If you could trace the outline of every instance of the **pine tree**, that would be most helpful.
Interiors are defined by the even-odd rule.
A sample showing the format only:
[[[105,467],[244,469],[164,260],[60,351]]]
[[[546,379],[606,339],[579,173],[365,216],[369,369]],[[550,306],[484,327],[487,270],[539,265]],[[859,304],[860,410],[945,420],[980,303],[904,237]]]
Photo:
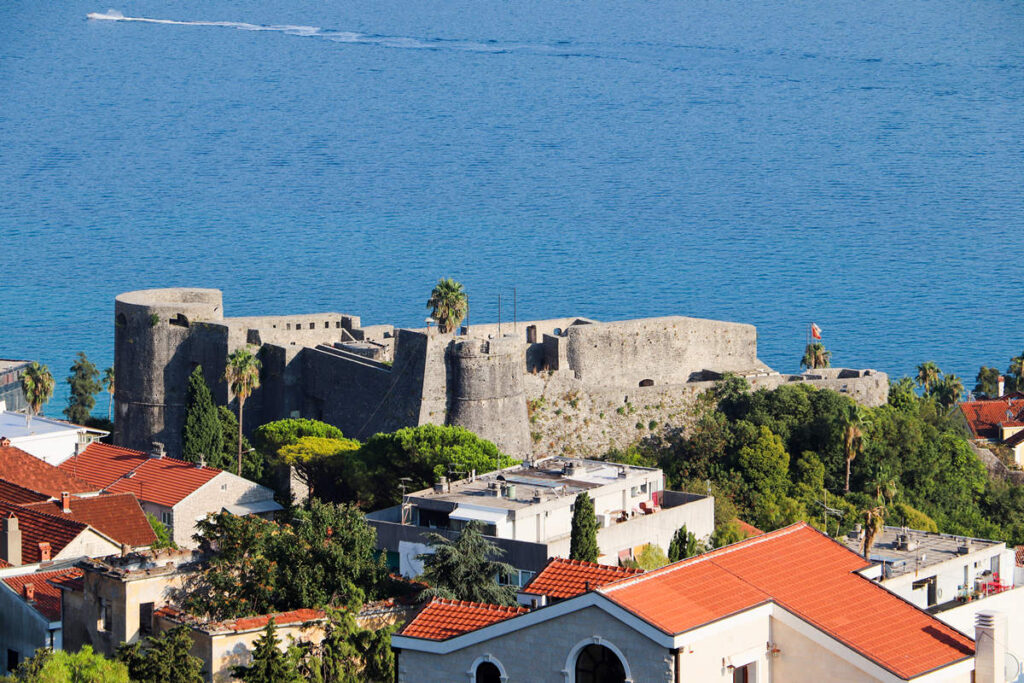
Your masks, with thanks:
[[[676,562],[705,552],[705,546],[696,537],[693,533],[688,531],[687,527],[684,525],[677,530],[670,543],[668,551],[668,557],[671,562]]]
[[[197,366],[190,375],[188,382],[186,416],[182,436],[182,455],[185,460],[198,463],[203,456],[208,464],[215,466],[221,464],[214,461],[220,457],[222,450],[222,433],[218,411],[204,377],[201,366]]]
[[[233,676],[248,683],[288,683],[300,681],[293,659],[280,649],[274,620],[271,618],[260,637],[255,641],[252,653],[252,660],[249,666],[234,666],[233,671]]]
[[[516,589],[509,585],[501,585],[495,580],[499,576],[509,576],[516,570],[510,565],[490,558],[503,556],[504,551],[483,536],[483,523],[478,521],[472,521],[460,533],[458,539],[452,540],[435,533],[427,534],[427,542],[434,552],[417,556],[424,562],[423,579],[429,587],[420,593],[420,599],[430,599],[435,597],[498,604],[516,604]]]
[[[76,360],[70,368],[71,373],[66,380],[70,387],[68,406],[63,412],[70,422],[83,425],[91,416],[91,412],[96,403],[95,394],[99,393],[103,388],[99,381],[100,374],[95,365],[88,360],[84,352],[79,352]]]
[[[182,625],[145,640],[145,645],[139,642],[122,644],[117,651],[117,659],[126,665],[132,681],[143,683],[203,683],[202,660],[190,654],[193,643],[189,627]]]
[[[570,559],[596,562],[599,555],[599,550],[597,540],[597,522],[594,505],[588,494],[584,492],[577,495],[572,522],[570,545]]]

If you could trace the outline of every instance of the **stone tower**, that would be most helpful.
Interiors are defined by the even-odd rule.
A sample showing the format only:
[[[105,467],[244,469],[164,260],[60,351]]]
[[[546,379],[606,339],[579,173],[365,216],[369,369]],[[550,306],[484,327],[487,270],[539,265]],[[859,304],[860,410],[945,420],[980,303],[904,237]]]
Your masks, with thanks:
[[[215,289],[171,288],[136,291],[122,294],[115,298],[115,391],[116,417],[115,444],[140,450],[150,450],[152,440],[164,443],[170,456],[179,456],[181,451],[180,430],[184,417],[188,376],[194,367],[190,345],[194,324],[198,322],[219,322],[223,320],[222,293]],[[223,349],[216,350],[222,357],[226,354],[226,338]]]
[[[486,340],[476,339],[454,342],[450,352],[451,376],[448,424],[461,426],[494,443],[503,451],[516,457],[529,458],[531,449],[525,392],[523,382],[525,346],[518,338],[502,337]]]

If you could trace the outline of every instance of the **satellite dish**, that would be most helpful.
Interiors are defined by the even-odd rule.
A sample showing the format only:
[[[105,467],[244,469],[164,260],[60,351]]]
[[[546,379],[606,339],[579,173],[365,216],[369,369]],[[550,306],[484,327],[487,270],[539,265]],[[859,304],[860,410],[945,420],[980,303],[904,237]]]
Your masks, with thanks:
[[[1005,656],[1005,667],[1004,665],[1005,680],[1009,683],[1015,682],[1022,672],[1021,669],[1021,663],[1017,657],[1008,651]]]

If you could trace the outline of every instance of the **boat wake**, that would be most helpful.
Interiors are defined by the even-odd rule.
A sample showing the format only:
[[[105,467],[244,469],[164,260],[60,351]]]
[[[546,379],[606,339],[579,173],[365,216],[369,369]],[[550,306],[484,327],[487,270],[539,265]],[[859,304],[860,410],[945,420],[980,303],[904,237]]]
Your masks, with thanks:
[[[424,39],[407,37],[385,36],[323,29],[319,27],[298,25],[266,25],[241,22],[219,21],[192,21],[124,16],[121,12],[112,9],[105,12],[95,12],[86,14],[87,20],[143,23],[181,26],[229,28],[248,31],[277,32],[307,37],[313,37],[340,43],[375,45],[384,47],[406,49],[447,50],[457,50],[492,53],[523,52],[541,52],[550,54],[552,50],[546,46],[499,43],[495,41],[482,42],[440,39]]]

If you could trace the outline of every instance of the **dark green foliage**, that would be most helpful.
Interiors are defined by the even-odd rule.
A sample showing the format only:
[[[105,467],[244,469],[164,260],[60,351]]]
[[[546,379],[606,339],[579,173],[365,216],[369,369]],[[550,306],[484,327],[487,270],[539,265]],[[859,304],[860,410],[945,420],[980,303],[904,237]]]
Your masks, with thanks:
[[[706,547],[693,533],[688,531],[686,526],[684,525],[677,530],[670,543],[668,553],[668,558],[670,562],[674,562],[701,554],[706,551]]]
[[[336,473],[346,472],[346,461],[354,458],[360,446],[357,441],[343,438],[331,438],[304,436],[293,443],[283,446],[277,451],[276,462],[293,468],[299,479],[307,486],[309,495],[321,495],[331,488],[332,480]]]
[[[198,523],[197,541],[205,548],[216,548],[217,552],[190,582],[185,591],[183,606],[192,613],[219,619],[289,610],[304,607],[357,604],[367,597],[375,597],[385,577],[385,560],[375,549],[376,535],[359,510],[353,507],[328,504],[312,498],[304,508],[298,509],[289,524],[279,524],[251,516],[240,517],[225,513],[211,516]]]
[[[482,523],[474,521],[467,524],[454,541],[434,532],[428,535],[428,543],[434,552],[418,556],[425,562],[422,579],[430,586],[421,593],[422,600],[436,597],[498,604],[515,604],[516,592],[514,586],[497,584],[496,577],[510,575],[515,569],[510,565],[494,560],[504,552],[484,537]]]
[[[182,625],[171,630],[146,639],[145,646],[139,643],[123,644],[117,649],[117,659],[127,666],[131,680],[141,683],[203,683],[202,660],[189,654],[193,644],[189,627]]]
[[[904,377],[897,380],[890,380],[889,387],[889,391],[888,404],[901,412],[913,412],[916,408],[918,397],[916,393],[914,383],[912,379],[908,377]]]
[[[177,548],[170,531],[154,514],[146,512],[146,517],[158,540],[152,545],[152,549]]]
[[[384,628],[377,631],[364,630],[357,625],[353,609],[328,610],[329,621],[325,629],[325,636],[319,647],[306,656],[304,669],[307,678],[332,683],[360,683],[364,681],[375,683],[392,683],[395,679],[395,657],[390,645],[390,637],[395,628]]]
[[[339,484],[349,486],[348,494],[368,509],[377,509],[400,503],[401,494],[396,482],[403,477],[410,477],[409,490],[413,491],[431,486],[443,476],[466,477],[474,469],[478,474],[514,465],[518,462],[507,455],[500,453],[495,445],[460,427],[428,425],[401,429],[393,433],[375,435],[366,441],[350,463],[351,470],[339,477]]]
[[[585,491],[576,496],[572,521],[570,543],[570,559],[596,562],[600,554],[597,539],[597,521],[593,502]]]
[[[39,648],[31,658],[25,660],[8,676],[0,678],[1,682],[17,683],[130,683],[128,670],[123,663],[108,659],[99,654],[93,652],[91,646],[85,644],[78,652],[72,653],[62,650],[54,651],[47,648]]]
[[[113,434],[115,429],[115,425],[111,420],[104,418],[91,417],[82,424],[87,427],[94,429],[110,432],[107,436],[100,438],[101,442],[111,444],[113,443]]]
[[[302,418],[294,418],[275,421],[260,426],[252,436],[257,449],[269,457],[274,457],[282,446],[296,443],[301,437],[316,437],[334,439],[340,439],[344,438],[342,431],[336,427],[320,421]]]
[[[976,384],[974,389],[974,393],[981,397],[993,398],[998,396],[998,380],[1001,374],[997,368],[982,366],[976,376]]]
[[[196,366],[189,377],[188,382],[186,404],[186,415],[182,435],[182,458],[197,464],[202,457],[208,465],[222,469],[230,466],[230,458],[224,459],[223,435],[217,407],[204,377],[201,366]]]
[[[82,424],[90,418],[92,410],[96,403],[95,395],[101,391],[103,387],[99,380],[100,373],[93,363],[88,360],[84,352],[79,352],[76,360],[70,368],[70,374],[66,380],[70,387],[68,401],[68,406],[63,412],[67,419],[76,424]]]
[[[211,466],[234,472],[236,468],[238,423],[236,415],[224,406],[218,406],[217,414],[222,436],[222,449],[216,459],[208,462]],[[257,451],[253,450],[247,438],[242,435],[242,476],[252,481],[260,482],[265,472],[265,461],[263,455]]]
[[[279,648],[280,642],[276,633],[276,626],[272,617],[260,637],[255,641],[252,651],[252,660],[248,666],[234,666],[232,672],[234,677],[248,683],[297,683],[302,680],[293,658]]]

